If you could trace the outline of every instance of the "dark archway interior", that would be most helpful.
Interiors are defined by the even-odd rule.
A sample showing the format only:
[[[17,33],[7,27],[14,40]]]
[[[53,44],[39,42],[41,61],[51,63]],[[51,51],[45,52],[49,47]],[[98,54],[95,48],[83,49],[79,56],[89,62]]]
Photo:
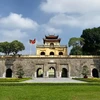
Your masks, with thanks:
[[[63,52],[59,52],[59,55],[63,55]]]
[[[55,78],[56,76],[56,71],[54,67],[50,67],[49,70],[49,78]]]
[[[6,77],[12,77],[12,71],[9,67],[6,71]]]
[[[50,52],[50,55],[54,55],[54,52]]]
[[[37,77],[43,77],[43,72],[42,68],[38,68],[37,71]]]
[[[50,43],[50,47],[54,47],[54,43]]]
[[[61,77],[68,77],[68,72],[66,68],[62,68],[62,72]]]
[[[41,52],[41,55],[45,55],[45,52]]]
[[[94,68],[92,71],[92,75],[93,77],[97,77],[98,78],[99,77],[98,72],[98,70]]]

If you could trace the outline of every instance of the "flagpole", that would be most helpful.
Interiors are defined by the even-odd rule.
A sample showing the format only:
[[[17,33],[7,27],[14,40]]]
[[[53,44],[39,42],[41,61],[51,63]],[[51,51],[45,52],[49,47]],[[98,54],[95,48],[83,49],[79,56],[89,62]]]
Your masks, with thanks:
[[[35,44],[36,40],[36,39],[32,40],[29,40],[30,44],[30,56],[31,54],[31,45],[34,44]]]
[[[31,54],[31,42],[30,44],[30,56]]]

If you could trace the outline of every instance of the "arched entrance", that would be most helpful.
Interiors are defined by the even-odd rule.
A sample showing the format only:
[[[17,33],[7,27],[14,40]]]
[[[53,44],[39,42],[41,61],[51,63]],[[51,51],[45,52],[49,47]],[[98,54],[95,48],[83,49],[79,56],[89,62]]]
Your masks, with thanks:
[[[63,52],[59,52],[59,55],[63,55]]]
[[[98,78],[99,77],[98,72],[98,71],[95,67],[92,71],[92,75],[93,77],[97,77]]]
[[[50,67],[48,72],[49,76],[49,78],[55,78],[56,76],[56,71],[54,67]]]
[[[9,67],[6,71],[6,77],[12,77],[12,71]]]
[[[41,55],[45,55],[45,52],[41,52]]]
[[[54,47],[54,43],[50,43],[50,47],[53,48]]]
[[[37,77],[43,77],[43,72],[42,68],[38,68],[37,71]]]
[[[54,55],[54,52],[50,52],[50,55]]]
[[[61,77],[68,77],[68,70],[66,68],[62,68],[62,72]]]

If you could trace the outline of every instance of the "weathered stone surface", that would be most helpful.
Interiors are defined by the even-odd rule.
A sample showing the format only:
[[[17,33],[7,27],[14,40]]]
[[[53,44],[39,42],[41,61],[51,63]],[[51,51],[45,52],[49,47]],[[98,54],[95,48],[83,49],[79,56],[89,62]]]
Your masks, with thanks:
[[[97,69],[99,75],[100,73],[100,57],[88,56],[89,57],[83,56],[64,56],[60,57],[62,56],[57,57],[55,56],[51,57],[51,56],[46,57],[44,56],[45,57],[33,56],[25,56],[17,57],[13,57],[9,56],[11,57],[1,57],[0,60],[0,77],[3,77],[6,72],[6,71],[9,67],[12,71],[13,75],[13,77],[17,77],[16,73],[17,71],[17,66],[18,64],[22,65],[25,75],[24,73],[24,77],[37,77],[37,71],[40,67],[44,72],[43,77],[49,77],[48,75],[48,71],[50,67],[53,67],[55,69],[56,77],[61,77],[62,69],[63,68],[67,69],[68,73],[67,71],[68,77],[83,77],[82,74],[82,70],[83,66],[87,66],[89,70],[89,74],[88,77],[92,77],[93,75],[92,71],[94,68]]]

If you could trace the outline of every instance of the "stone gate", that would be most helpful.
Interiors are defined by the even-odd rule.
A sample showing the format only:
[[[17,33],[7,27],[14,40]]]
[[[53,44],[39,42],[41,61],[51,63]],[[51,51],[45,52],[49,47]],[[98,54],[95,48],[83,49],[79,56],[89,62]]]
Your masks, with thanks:
[[[69,56],[67,52],[67,46],[65,45],[60,45],[61,38],[57,37],[59,36],[52,35],[48,35],[47,37],[46,35],[44,39],[43,37],[43,45],[37,45],[36,48],[36,55],[29,55],[13,56],[15,55],[9,56],[0,56],[0,77],[17,77],[18,65],[22,66],[24,73],[24,77],[36,77],[34,78],[41,77],[51,77],[60,78],[67,77],[65,78],[72,77],[83,77],[82,73],[83,73],[85,67],[87,68],[88,72],[88,77],[100,77],[100,56]]]
[[[5,76],[13,77],[17,77],[16,73],[17,71],[17,65],[20,64],[23,68],[24,73],[24,77],[55,77],[55,78],[62,77],[83,77],[82,72],[84,66],[87,66],[89,73],[88,72],[88,77],[100,77],[100,57],[98,56],[46,56],[48,57],[43,56],[39,57],[41,56],[34,56],[30,55],[32,56],[20,56],[22,57],[14,56],[4,56],[0,57],[0,77],[7,77]]]

